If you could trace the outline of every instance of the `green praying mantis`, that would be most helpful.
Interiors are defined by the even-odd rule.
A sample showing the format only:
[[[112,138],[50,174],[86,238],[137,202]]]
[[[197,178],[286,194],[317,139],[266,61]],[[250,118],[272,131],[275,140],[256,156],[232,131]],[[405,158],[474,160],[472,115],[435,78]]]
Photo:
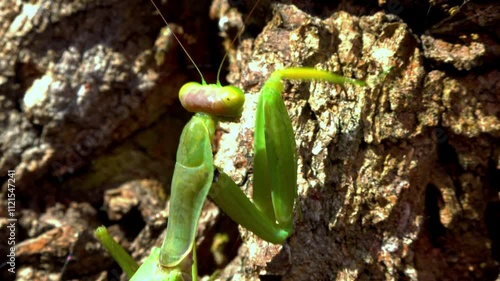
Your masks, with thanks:
[[[293,231],[293,211],[297,196],[297,154],[294,134],[291,121],[281,95],[283,91],[282,79],[301,80],[320,80],[338,84],[350,83],[360,86],[367,86],[364,81],[343,77],[333,73],[312,68],[288,68],[274,71],[263,85],[258,101],[254,133],[254,166],[252,201],[248,198],[236,183],[223,171],[215,167],[213,157],[214,134],[219,120],[237,120],[241,115],[245,100],[245,93],[236,87],[217,84],[207,84],[188,53],[184,50],[200,74],[202,83],[189,82],[180,89],[179,98],[184,108],[195,114],[184,128],[181,135],[176,157],[176,163],[171,186],[170,207],[166,235],[161,248],[154,247],[150,255],[140,267],[109,235],[104,227],[96,229],[96,236],[119,264],[131,280],[197,280],[195,236],[198,222],[205,199],[209,195],[222,210],[236,222],[264,240],[276,244],[283,244]]]

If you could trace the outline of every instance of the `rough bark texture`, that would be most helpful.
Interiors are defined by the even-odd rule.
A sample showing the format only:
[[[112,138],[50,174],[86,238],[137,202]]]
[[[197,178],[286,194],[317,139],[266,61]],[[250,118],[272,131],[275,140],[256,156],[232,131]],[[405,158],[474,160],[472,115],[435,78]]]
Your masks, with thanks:
[[[213,204],[207,203],[199,228],[200,274],[210,275],[219,267],[221,280],[263,279],[312,280],[495,280],[499,273],[500,247],[500,148],[500,74],[496,66],[500,60],[500,6],[492,1],[472,2],[428,1],[382,1],[376,2],[262,1],[246,23],[247,29],[230,52],[228,81],[249,93],[241,123],[223,123],[215,162],[251,193],[253,124],[257,93],[273,70],[291,66],[312,66],[371,82],[371,87],[341,86],[318,82],[285,81],[284,97],[293,122],[299,155],[299,201],[293,234],[283,246],[270,245],[242,229],[239,239],[235,227]],[[0,177],[4,180],[0,213],[0,257],[8,255],[8,170],[16,170],[16,274],[9,273],[2,264],[2,280],[119,280],[120,271],[92,237],[93,228],[103,223],[137,259],[145,257],[152,246],[160,244],[166,224],[166,203],[179,135],[187,116],[176,100],[177,91],[187,79],[200,80],[148,1],[45,1],[22,3],[8,0],[0,3],[0,125]],[[252,7],[252,1],[217,1],[212,2],[169,1],[160,7],[210,82],[220,60],[219,45],[231,48],[229,42]],[[218,20],[226,41],[215,44],[217,31],[208,16]]]

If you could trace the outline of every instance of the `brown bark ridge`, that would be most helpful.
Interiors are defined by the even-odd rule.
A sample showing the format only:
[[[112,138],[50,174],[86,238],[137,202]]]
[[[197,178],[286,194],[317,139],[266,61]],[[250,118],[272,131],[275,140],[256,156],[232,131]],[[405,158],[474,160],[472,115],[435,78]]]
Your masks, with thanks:
[[[158,4],[196,62],[212,82],[220,57],[219,45],[229,49],[229,81],[247,92],[247,103],[240,123],[223,123],[215,163],[231,175],[250,195],[252,186],[253,126],[257,93],[273,70],[294,66],[316,67],[370,82],[371,87],[342,86],[321,82],[285,81],[284,97],[293,123],[299,157],[299,199],[293,234],[284,245],[272,245],[240,228],[240,239],[233,224],[208,200],[200,221],[198,242],[200,273],[228,280],[495,280],[499,273],[500,245],[500,163],[500,105],[499,45],[500,7],[493,1],[474,2],[383,0],[374,3],[366,1],[281,1],[261,1],[234,46],[229,44],[254,2],[216,0],[211,7],[209,1],[170,1]],[[197,81],[198,76],[148,1],[54,1],[22,2],[9,0],[0,3],[0,121],[0,170],[3,183],[0,225],[9,226],[8,193],[8,170],[15,170],[16,219],[16,274],[7,271],[8,266],[1,259],[3,280],[116,280],[125,278],[91,235],[94,228],[102,223],[138,260],[146,256],[153,245],[160,245],[168,214],[164,212],[180,132],[187,116],[176,100],[177,91],[188,78]],[[9,251],[7,231],[0,232],[0,256],[5,258]],[[218,31],[215,18],[225,41],[215,45]]]

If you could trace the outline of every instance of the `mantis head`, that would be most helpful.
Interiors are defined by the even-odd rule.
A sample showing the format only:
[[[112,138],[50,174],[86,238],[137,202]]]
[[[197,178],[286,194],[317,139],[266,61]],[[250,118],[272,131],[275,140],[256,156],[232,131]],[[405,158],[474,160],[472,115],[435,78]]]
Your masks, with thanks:
[[[243,91],[235,86],[203,85],[196,82],[189,82],[182,87],[179,92],[179,99],[183,107],[190,112],[201,112],[215,116],[221,117],[236,118],[241,116],[242,111],[245,98]]]

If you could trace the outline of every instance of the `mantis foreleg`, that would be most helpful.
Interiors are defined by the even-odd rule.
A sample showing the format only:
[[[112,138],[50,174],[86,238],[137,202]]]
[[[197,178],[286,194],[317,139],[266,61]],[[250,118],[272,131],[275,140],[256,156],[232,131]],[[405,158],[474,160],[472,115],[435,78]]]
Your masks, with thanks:
[[[169,249],[161,252],[160,261],[163,266],[169,267],[173,267],[177,265],[190,253],[196,233],[198,221],[204,201],[212,183],[214,166],[213,165],[212,144],[215,128],[215,124],[212,118],[210,118],[203,114],[196,114],[188,123],[184,128],[180,139],[180,143],[178,148],[174,176],[173,174],[170,202],[169,224],[176,227],[168,227],[162,249]]]
[[[347,78],[326,71],[309,68],[289,68],[273,72],[262,88],[257,107],[254,135],[254,164],[253,203],[246,196],[226,174],[222,173],[218,176],[210,194],[214,201],[235,221],[265,240],[277,244],[283,243],[291,233],[293,224],[293,209],[297,195],[297,160],[295,140],[291,122],[281,95],[283,88],[282,79],[307,80],[321,80],[338,84],[350,83],[362,86],[367,84],[363,81]]]

